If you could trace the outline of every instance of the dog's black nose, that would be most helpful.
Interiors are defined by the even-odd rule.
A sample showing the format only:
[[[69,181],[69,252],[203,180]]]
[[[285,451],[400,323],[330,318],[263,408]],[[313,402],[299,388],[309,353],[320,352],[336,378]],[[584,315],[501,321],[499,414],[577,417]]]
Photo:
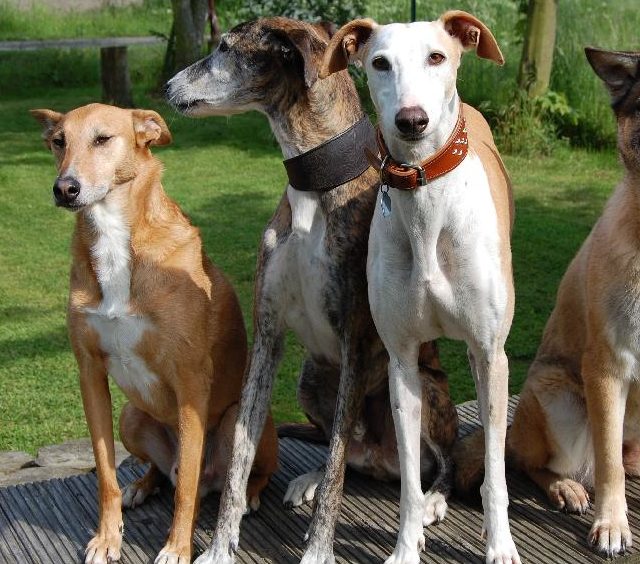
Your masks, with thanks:
[[[80,184],[75,178],[69,177],[64,177],[62,178],[58,178],[54,184],[53,189],[55,200],[58,205],[67,205],[73,203],[76,199],[80,192]]]
[[[401,108],[395,116],[395,122],[396,126],[401,133],[407,135],[419,135],[426,129],[429,119],[425,111],[418,106]]]

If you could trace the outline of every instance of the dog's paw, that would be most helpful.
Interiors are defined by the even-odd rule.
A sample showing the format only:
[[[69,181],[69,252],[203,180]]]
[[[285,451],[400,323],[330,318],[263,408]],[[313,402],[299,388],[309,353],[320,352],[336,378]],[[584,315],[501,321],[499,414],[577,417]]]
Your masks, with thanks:
[[[158,490],[158,488],[149,489],[143,484],[138,481],[131,483],[122,489],[122,507],[125,508],[132,509],[140,505],[151,495],[155,494]]]
[[[191,560],[191,551],[190,546],[180,548],[169,543],[167,543],[159,553],[155,559],[153,564],[190,564]]]
[[[218,540],[215,537],[210,547],[201,555],[195,560],[194,564],[234,564],[235,560],[235,554],[238,549],[238,541],[237,539],[226,542]]]
[[[85,564],[106,564],[120,560],[120,550],[122,539],[122,524],[120,524],[119,529],[115,531],[106,533],[99,533],[90,540],[85,550]]]
[[[309,545],[306,550],[299,564],[335,564],[335,559],[331,545],[328,547],[324,547],[317,545]]]
[[[428,526],[434,523],[439,523],[445,518],[448,507],[446,499],[442,493],[429,491],[425,495],[423,522],[423,526]]]
[[[509,533],[508,535],[496,542],[490,542],[487,544],[486,555],[486,564],[522,564],[514,543]]]
[[[253,496],[247,496],[246,505],[244,515],[248,515],[254,513],[258,511],[261,505],[260,497],[258,494]]]
[[[614,557],[619,554],[623,553],[632,546],[632,536],[628,525],[627,516],[623,513],[614,519],[596,518],[588,536],[588,542],[599,552],[609,557]]]
[[[548,494],[551,502],[557,509],[572,513],[584,514],[589,508],[590,502],[588,493],[582,484],[570,479],[564,479],[553,482],[549,488]]]
[[[398,540],[394,550],[390,557],[386,559],[384,564],[419,564],[420,560],[420,554],[425,546],[425,536],[420,534],[416,543],[408,543]]]
[[[284,505],[288,509],[302,505],[303,503],[313,501],[317,487],[321,482],[324,476],[324,471],[315,471],[299,476],[291,481],[289,484],[283,500]]]

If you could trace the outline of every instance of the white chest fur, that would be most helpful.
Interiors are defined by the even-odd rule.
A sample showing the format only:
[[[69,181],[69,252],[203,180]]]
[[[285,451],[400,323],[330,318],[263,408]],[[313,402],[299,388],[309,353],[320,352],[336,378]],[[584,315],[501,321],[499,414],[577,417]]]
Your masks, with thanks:
[[[102,294],[102,300],[98,307],[85,310],[88,322],[99,335],[101,349],[108,355],[107,367],[110,374],[124,391],[136,390],[142,398],[148,399],[150,390],[158,381],[157,377],[148,369],[144,360],[136,353],[136,349],[145,331],[151,327],[149,323],[144,317],[130,313],[131,264],[130,251],[130,229],[121,207],[116,200],[105,200],[92,206],[88,213],[88,218],[95,231],[96,238],[91,252]]]
[[[407,331],[428,340],[444,335],[456,339],[482,341],[495,332],[503,317],[507,298],[500,265],[500,241],[497,232],[497,218],[486,175],[477,156],[470,154],[458,168],[420,191],[412,193],[393,191],[391,216],[383,217],[377,205],[372,224],[368,260],[369,298],[378,330],[392,338],[404,339]]]
[[[330,282],[330,270],[331,260],[326,251],[326,221],[321,211],[317,193],[297,192],[290,187],[287,193],[292,210],[292,234],[284,245],[277,249],[269,265],[266,282],[269,286],[269,293],[282,298],[286,325],[293,331],[304,346],[313,354],[338,363],[340,358],[340,350],[338,337],[328,319],[325,300],[327,286]],[[265,244],[269,244],[269,231],[265,235]]]

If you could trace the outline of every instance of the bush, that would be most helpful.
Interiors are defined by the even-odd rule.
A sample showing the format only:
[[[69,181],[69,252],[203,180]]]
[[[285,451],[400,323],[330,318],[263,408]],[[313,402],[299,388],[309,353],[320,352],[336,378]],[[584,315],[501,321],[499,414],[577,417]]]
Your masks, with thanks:
[[[237,23],[262,17],[275,16],[281,16],[310,21],[328,21],[341,25],[352,19],[363,16],[366,12],[365,0],[344,0],[337,2],[330,0],[298,0],[294,2],[290,0],[265,0],[257,1],[253,0],[248,2],[241,2],[225,11],[229,14],[233,13],[232,20]]]

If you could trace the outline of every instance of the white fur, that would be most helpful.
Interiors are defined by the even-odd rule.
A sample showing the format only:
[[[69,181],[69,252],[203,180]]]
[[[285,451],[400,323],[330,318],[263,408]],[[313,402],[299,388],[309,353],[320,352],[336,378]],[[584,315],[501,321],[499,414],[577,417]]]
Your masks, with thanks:
[[[485,431],[486,451],[483,491],[484,525],[487,535],[487,562],[520,563],[510,532],[507,511],[508,501],[504,463],[508,368],[504,345],[512,314],[510,304],[511,280],[505,280],[502,265],[510,245],[499,237],[497,216],[484,165],[471,150],[465,160],[454,170],[413,191],[390,190],[391,214],[385,219],[377,206],[371,228],[367,269],[370,302],[375,324],[390,355],[389,378],[402,478],[399,533],[395,550],[386,563],[419,562],[419,550],[424,546],[423,517],[429,522],[437,513],[432,503],[427,516],[423,513],[425,502],[420,486],[419,450],[421,405],[417,360],[419,344],[443,336],[466,341]],[[394,160],[416,165],[442,147],[454,129],[460,104],[456,90],[456,75],[463,46],[446,32],[441,21],[378,26],[357,56],[365,64],[371,96],[378,112],[380,128]],[[407,139],[395,126],[395,116],[402,108],[419,106],[430,119],[421,139]],[[390,70],[376,70],[371,61],[382,56],[390,63]],[[441,65],[429,65],[429,55],[435,51],[447,57]]]
[[[143,317],[130,312],[130,286],[131,282],[130,259],[130,229],[117,194],[113,194],[101,201],[90,206],[86,211],[88,220],[95,231],[96,239],[91,251],[103,298],[97,308],[87,308],[85,311],[89,325],[98,333],[102,350],[108,355],[107,367],[110,374],[121,388],[126,391],[134,390],[148,401],[151,388],[158,383],[158,377],[148,369],[144,360],[136,352],[136,348],[145,331],[151,327],[150,323]]]
[[[313,501],[316,490],[324,477],[324,471],[314,471],[299,476],[293,479],[289,484],[283,500],[285,505],[290,503],[292,507],[297,507],[306,502]]]
[[[286,245],[276,248],[265,273],[265,292],[272,296],[277,296],[282,300],[285,322],[311,354],[339,364],[340,350],[339,340],[329,321],[323,297],[328,275],[326,265],[328,259],[325,247],[326,222],[318,207],[317,194],[305,193],[289,189],[287,193],[292,210],[292,229],[295,235],[289,238]]]

